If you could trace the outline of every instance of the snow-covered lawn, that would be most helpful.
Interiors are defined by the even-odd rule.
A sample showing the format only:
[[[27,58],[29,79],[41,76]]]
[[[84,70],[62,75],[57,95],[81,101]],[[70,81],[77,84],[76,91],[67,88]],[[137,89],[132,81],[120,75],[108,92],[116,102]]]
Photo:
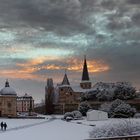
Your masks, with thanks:
[[[8,128],[6,132],[1,132],[0,135],[0,139],[7,140],[11,140],[9,139],[16,140],[38,140],[42,139],[49,140],[81,140],[89,137],[89,131],[91,128],[91,126],[86,126],[73,123],[69,123],[61,120],[61,119],[57,118],[59,119],[48,120],[47,122],[47,119],[43,120],[34,119],[0,119],[0,121],[2,121],[7,122],[8,126]],[[18,127],[20,129],[12,129]],[[37,124],[38,125],[33,125],[33,124]],[[21,127],[24,126],[23,128]]]
[[[64,121],[60,119],[63,116],[47,116],[47,118],[45,119],[0,119],[0,121],[3,121],[7,123],[8,124],[8,128],[6,132],[4,132],[0,131],[0,139],[7,140],[11,140],[9,139],[16,140],[39,140],[43,139],[48,140],[79,140],[88,139],[89,137],[89,131],[90,133],[93,128],[98,128],[104,125],[112,125],[121,121],[123,120],[121,119],[111,119],[103,121],[93,121],[79,120],[68,122]],[[140,119],[132,119],[132,121],[136,121],[140,122]],[[94,126],[89,126],[92,125]]]

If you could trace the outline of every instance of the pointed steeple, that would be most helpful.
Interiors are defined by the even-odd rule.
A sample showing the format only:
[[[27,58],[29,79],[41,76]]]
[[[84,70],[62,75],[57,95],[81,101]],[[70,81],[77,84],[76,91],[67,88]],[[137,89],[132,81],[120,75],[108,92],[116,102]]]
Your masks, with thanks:
[[[92,84],[89,78],[88,68],[87,68],[86,55],[84,59],[83,71],[82,76],[82,80],[80,84],[81,88],[86,89],[90,89],[92,85]]]
[[[10,87],[8,80],[8,78],[5,83],[5,87]]]
[[[62,83],[62,85],[70,85],[66,72],[66,71],[65,69],[65,73]]]
[[[82,81],[89,81],[90,80],[89,77],[88,69],[87,66],[86,57],[85,55],[84,61],[83,70],[82,77]]]

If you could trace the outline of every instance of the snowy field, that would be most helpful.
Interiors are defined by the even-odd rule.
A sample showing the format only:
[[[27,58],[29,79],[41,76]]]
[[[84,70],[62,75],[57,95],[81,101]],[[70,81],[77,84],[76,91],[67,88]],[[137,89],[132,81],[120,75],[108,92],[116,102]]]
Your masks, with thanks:
[[[59,118],[61,118],[61,116],[54,116],[56,117],[51,116],[47,116],[46,119],[2,119],[1,117],[0,121],[6,122],[8,125],[7,131],[5,132],[0,131],[0,139],[7,140],[26,140],[37,140],[41,139],[50,140],[77,140],[88,139],[89,137],[89,133],[93,128],[100,127],[103,125],[112,125],[114,124],[122,121],[122,119],[111,119],[104,121],[92,121],[80,120],[69,122],[63,121]],[[140,122],[140,119],[134,119],[131,121],[135,121]]]

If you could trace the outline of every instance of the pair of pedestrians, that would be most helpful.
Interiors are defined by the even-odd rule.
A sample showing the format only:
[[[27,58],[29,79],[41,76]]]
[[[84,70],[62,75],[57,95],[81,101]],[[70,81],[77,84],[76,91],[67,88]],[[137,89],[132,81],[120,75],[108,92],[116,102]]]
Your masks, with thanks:
[[[6,122],[1,122],[1,130],[4,131],[2,130],[6,131],[7,126]]]

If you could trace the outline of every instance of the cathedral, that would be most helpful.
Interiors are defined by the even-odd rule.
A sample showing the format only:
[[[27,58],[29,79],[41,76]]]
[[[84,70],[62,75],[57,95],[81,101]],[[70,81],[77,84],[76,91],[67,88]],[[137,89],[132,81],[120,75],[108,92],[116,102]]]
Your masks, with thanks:
[[[16,104],[17,94],[14,89],[10,87],[8,80],[5,82],[5,87],[1,89],[0,94],[0,117],[16,117]]]
[[[77,103],[79,102],[80,94],[84,93],[85,92],[90,90],[92,86],[92,84],[89,77],[88,69],[86,59],[86,58],[85,56],[84,62],[82,76],[80,84],[76,86],[72,86],[70,83],[66,73],[65,74],[61,84],[57,86],[58,98],[57,103],[62,104],[68,104]]]
[[[76,110],[80,102],[80,98],[81,94],[92,90],[92,84],[89,77],[88,69],[87,64],[86,58],[85,56],[84,61],[82,74],[81,83],[80,81],[79,85],[74,86],[70,84],[66,71],[65,73],[62,82],[56,86],[53,94],[54,94],[54,101],[53,99],[54,105],[54,113],[64,113],[72,110]],[[48,92],[46,88],[45,91],[47,93],[49,93],[49,90]]]
[[[70,112],[74,110],[77,110],[80,103],[80,99],[82,94],[84,93],[97,92],[97,90],[99,91],[103,91],[106,89],[109,91],[114,92],[116,86],[120,84],[124,84],[124,86],[129,87],[131,87],[131,83],[129,86],[129,82],[123,82],[109,83],[99,82],[93,85],[92,84],[92,83],[89,76],[87,62],[85,57],[84,59],[82,75],[81,82],[77,85],[71,85],[68,78],[66,71],[65,73],[62,82],[55,87],[51,85],[51,86],[53,90],[50,91],[49,88],[47,88],[45,89],[46,93],[46,95],[52,95],[51,97],[53,96],[54,114],[63,114],[66,112]],[[140,99],[140,98],[134,98],[136,99],[127,100],[125,101],[131,105],[136,106],[139,111],[138,105],[139,107]],[[103,105],[103,101],[95,100],[93,101],[89,101],[91,106],[97,109],[102,103]],[[139,95],[137,92],[137,96]],[[108,99],[107,101],[109,102]],[[48,85],[47,87],[49,87]],[[52,79],[51,80],[52,82]]]

